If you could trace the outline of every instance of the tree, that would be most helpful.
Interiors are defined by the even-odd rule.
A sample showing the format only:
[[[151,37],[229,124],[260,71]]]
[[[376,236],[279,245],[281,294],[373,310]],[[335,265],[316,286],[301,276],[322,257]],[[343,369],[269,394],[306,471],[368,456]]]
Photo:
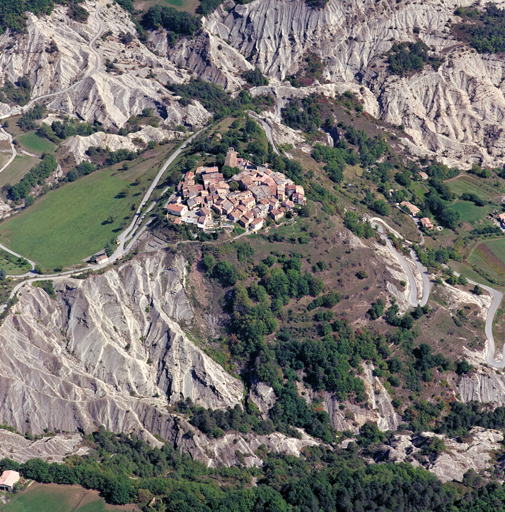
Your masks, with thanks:
[[[49,471],[49,464],[41,459],[36,458],[29,460],[20,467],[21,472],[25,478],[35,480],[39,482],[46,483],[52,482],[52,477]]]
[[[375,320],[381,317],[384,313],[385,305],[385,301],[384,303],[383,299],[379,298],[376,302],[373,303],[371,308],[368,310],[368,314],[372,320]]]
[[[68,181],[71,182],[75,181],[79,176],[78,172],[76,170],[72,169],[68,171],[67,176]]]
[[[133,498],[136,494],[135,489],[131,481],[127,480],[121,480],[113,478],[108,478],[105,482],[103,488],[103,492],[106,498],[112,503],[118,505],[124,505],[130,502],[131,498]]]
[[[269,81],[266,79],[258,68],[253,69],[255,70],[246,71],[243,76],[247,83],[255,87],[260,86],[265,86],[269,84]]]
[[[459,225],[461,218],[461,212],[457,211],[450,208],[444,208],[440,214],[439,213],[438,219],[442,225],[450,229],[455,229]]]
[[[205,253],[203,257],[202,262],[206,271],[208,272],[212,272],[212,270],[214,267],[216,263],[216,261],[213,255],[209,253]]]
[[[372,205],[372,209],[378,214],[382,216],[386,216],[390,213],[389,207],[386,202],[382,199],[377,199]]]
[[[480,296],[481,295],[485,292],[484,291],[478,284],[476,284],[472,291],[473,291],[473,293]]]
[[[474,370],[474,367],[470,364],[464,359],[462,360],[457,362],[456,365],[456,372],[458,375],[462,375],[470,372]]]
[[[213,277],[219,281],[221,285],[226,287],[235,285],[237,281],[237,275],[235,270],[229,262],[225,260],[222,260],[215,266],[212,273]]]
[[[359,444],[365,448],[366,448],[372,444],[375,443],[383,442],[385,438],[385,434],[379,430],[376,424],[369,421],[364,424],[360,429],[360,435]]]

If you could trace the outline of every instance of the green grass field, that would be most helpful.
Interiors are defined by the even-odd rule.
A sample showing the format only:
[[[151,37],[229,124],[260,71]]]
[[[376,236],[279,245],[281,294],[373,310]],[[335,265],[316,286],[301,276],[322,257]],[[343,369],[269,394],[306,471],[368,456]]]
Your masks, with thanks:
[[[464,193],[472,193],[478,195],[482,199],[488,201],[499,195],[499,191],[493,193],[485,188],[479,186],[475,183],[469,178],[465,176],[445,182],[449,187],[452,192],[459,196]]]
[[[0,268],[4,269],[8,275],[19,275],[27,273],[31,270],[31,266],[24,258],[20,260],[20,259],[10,254],[5,251],[0,249]]]
[[[468,222],[470,223],[485,217],[489,213],[492,211],[493,207],[488,205],[481,207],[476,206],[474,203],[467,201],[457,201],[449,206],[452,209],[461,212],[461,220],[464,222]]]
[[[424,199],[425,195],[428,191],[427,187],[421,182],[412,182],[410,189],[415,193],[418,198]]]
[[[6,505],[2,504],[1,508],[2,512],[105,512],[113,509],[106,506],[105,501],[99,497],[97,492],[92,491],[88,491],[81,487],[77,486],[59,486],[55,484],[44,485],[42,484],[32,484],[29,489],[13,496]]]
[[[451,261],[451,267],[457,272],[468,279],[470,279],[478,283],[489,286],[495,288],[500,289],[500,287],[488,281],[482,276],[473,270],[470,265],[462,262],[455,262]]]
[[[40,161],[39,159],[29,156],[21,156],[17,155],[14,160],[4,171],[0,173],[0,188],[1,188],[8,183],[14,185],[22,179],[24,175],[28,173],[30,169]]]
[[[108,169],[87,176],[47,194],[26,210],[0,224],[0,240],[14,251],[38,262],[46,269],[62,267],[77,263],[84,258],[102,249],[108,241],[117,236],[123,219],[131,217],[132,212],[131,207],[138,199],[135,189],[128,197],[120,199],[115,197],[126,187],[127,183]],[[115,220],[111,223],[106,222],[111,214]]]
[[[468,259],[469,263],[482,271],[486,272],[492,279],[496,280],[496,284],[504,283],[505,281],[504,276],[491,267],[481,256],[477,251],[474,251]],[[483,282],[483,284],[488,284],[485,282],[485,278],[479,275],[479,279],[475,279],[476,282]],[[493,283],[490,286],[496,287]]]
[[[0,241],[14,251],[40,264],[47,270],[65,267],[79,263],[83,259],[101,250],[109,240],[114,239],[129,222],[142,196],[159,169],[160,163],[167,156],[173,145],[156,148],[130,163],[130,168],[126,171],[117,171],[123,164],[118,164],[112,168],[103,169],[52,191],[37,200],[35,204],[18,214],[0,223]],[[122,198],[116,196],[130,185],[128,197]],[[137,178],[142,182],[135,184]],[[112,215],[112,222],[108,221]]]
[[[157,5],[169,7],[173,7],[180,11],[185,11],[194,14],[196,10],[200,4],[200,0],[141,0],[133,2],[137,10],[146,10],[153,5]]]
[[[0,168],[2,168],[7,162],[11,156],[11,154],[0,152]]]
[[[51,153],[55,151],[56,145],[45,138],[38,136],[35,131],[31,131],[18,136],[16,139],[23,148],[32,153],[38,154],[47,153]]]
[[[504,263],[505,263],[505,239],[501,240],[497,240],[486,242],[485,245],[495,254],[498,259]]]

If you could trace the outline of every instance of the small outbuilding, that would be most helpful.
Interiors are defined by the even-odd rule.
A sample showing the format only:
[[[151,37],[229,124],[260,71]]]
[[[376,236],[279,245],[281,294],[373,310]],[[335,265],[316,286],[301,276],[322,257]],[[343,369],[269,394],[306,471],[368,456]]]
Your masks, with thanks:
[[[102,254],[96,257],[96,263],[100,265],[100,264],[104,264],[104,263],[108,262],[109,257],[105,254]]]
[[[19,472],[11,470],[7,470],[2,473],[0,480],[0,490],[12,492],[15,485],[20,479],[20,475]]]
[[[420,211],[420,209],[419,208],[408,201],[404,201],[399,204],[407,209],[408,209],[412,216],[416,216]]]
[[[426,229],[430,230],[434,229],[434,225],[433,224],[429,218],[426,217],[421,219],[421,224],[424,229]]]

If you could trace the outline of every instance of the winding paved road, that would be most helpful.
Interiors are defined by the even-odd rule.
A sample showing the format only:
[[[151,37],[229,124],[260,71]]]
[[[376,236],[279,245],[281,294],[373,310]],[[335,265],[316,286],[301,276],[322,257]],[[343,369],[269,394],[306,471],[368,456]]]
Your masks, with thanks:
[[[12,299],[19,290],[27,283],[51,279],[52,280],[64,278],[83,272],[101,269],[117,261],[132,249],[135,243],[144,232],[153,219],[149,219],[144,226],[141,226],[146,216],[154,207],[154,202],[142,216],[142,210],[149,200],[156,186],[167,169],[194,138],[206,128],[203,129],[195,133],[190,137],[177,149],[168,158],[160,169],[143,198],[139,206],[131,223],[118,237],[119,244],[114,253],[111,255],[106,263],[90,265],[79,269],[53,274],[39,275],[18,283],[11,292],[8,301]],[[0,244],[0,248],[18,257],[23,257],[18,254]],[[32,272],[21,276],[8,276],[15,278],[32,276]],[[4,304],[0,309],[0,311],[4,311],[8,304]],[[34,270],[35,267],[34,262],[28,260]]]
[[[376,217],[369,219],[372,226],[378,230],[390,251],[397,258],[408,277],[410,287],[409,302],[413,307],[421,306],[422,307],[426,305],[429,299],[430,289],[430,281],[428,272],[422,265],[413,249],[409,252],[422,277],[423,282],[422,299],[418,300],[419,291],[412,270],[405,259],[394,247],[389,239],[384,233],[384,226],[398,238],[405,241],[406,243],[411,244],[411,242],[405,240],[403,236],[381,219]],[[424,238],[422,238],[421,246],[424,242]]]
[[[411,254],[423,277],[423,296],[421,301],[417,301],[418,292],[414,277],[411,270],[402,255],[398,253],[392,245],[390,241],[384,234],[383,225],[404,241],[404,238],[380,218],[373,218],[369,220],[373,226],[376,226],[382,237],[393,254],[397,257],[407,274],[411,288],[409,303],[415,307],[418,305],[424,306],[428,302],[430,291],[430,284],[429,275],[419,261],[414,251],[412,249]],[[493,334],[493,322],[497,311],[503,298],[503,294],[499,291],[487,286],[468,279],[468,282],[473,285],[477,285],[488,292],[492,298],[492,303],[487,313],[485,328],[488,346],[486,361],[489,365],[499,369],[505,368],[505,345],[502,352],[502,359],[498,361],[494,359],[496,347]],[[424,244],[424,236],[421,239],[421,245]],[[454,272],[455,276],[459,276],[458,272]],[[406,240],[407,243],[412,243]]]
[[[248,111],[249,115],[262,125],[263,128],[273,148],[274,152],[278,155],[280,155],[280,153],[277,148],[273,138],[271,128],[269,124],[258,116],[258,115],[251,111]]]

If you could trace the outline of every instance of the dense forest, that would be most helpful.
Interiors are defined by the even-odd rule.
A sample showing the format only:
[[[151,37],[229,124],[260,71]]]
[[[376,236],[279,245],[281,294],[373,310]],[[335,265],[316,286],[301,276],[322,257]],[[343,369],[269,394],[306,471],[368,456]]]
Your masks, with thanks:
[[[461,484],[442,484],[435,475],[406,463],[366,464],[358,457],[362,450],[372,454],[388,438],[372,424],[365,424],[356,443],[350,443],[346,449],[317,446],[305,449],[301,457],[272,454],[261,447],[255,452],[265,463],[261,468],[232,467],[210,468],[175,449],[167,443],[155,449],[133,435],[116,435],[101,429],[84,437],[91,450],[87,456],[70,455],[64,464],[50,463],[35,458],[21,465],[9,459],[0,460],[0,469],[16,469],[25,477],[46,483],[72,484],[79,483],[85,487],[99,490],[108,502],[116,504],[137,503],[144,512],[297,512],[392,511],[416,512],[423,511],[452,512],[503,512],[505,508],[505,490],[499,482],[485,483],[472,471],[467,472]]]

